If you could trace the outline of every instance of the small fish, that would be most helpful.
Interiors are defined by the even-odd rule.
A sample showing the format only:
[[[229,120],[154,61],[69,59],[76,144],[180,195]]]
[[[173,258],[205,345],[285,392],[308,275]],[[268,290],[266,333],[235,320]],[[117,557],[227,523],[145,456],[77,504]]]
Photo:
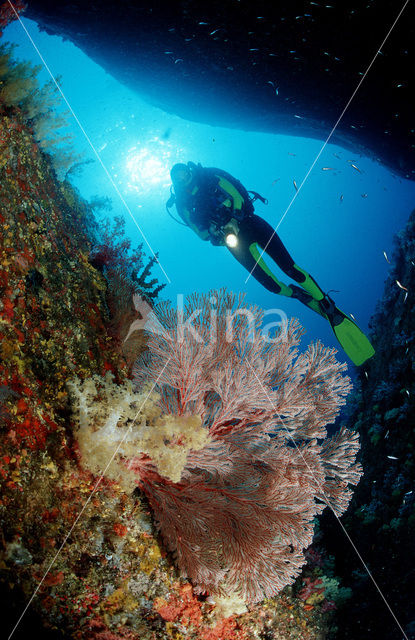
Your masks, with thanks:
[[[393,456],[387,456],[388,459],[394,460],[398,460],[400,458]]]
[[[388,430],[385,436],[385,439],[388,439],[389,435],[389,430]]]
[[[217,33],[222,29],[219,28],[217,29],[216,29],[209,33],[211,34],[208,35],[212,35],[211,36]]]
[[[363,198],[367,198],[368,194],[366,193],[362,193],[364,194],[361,194],[362,199]]]
[[[179,58],[175,60],[174,63],[175,64],[182,62],[184,62],[182,61],[184,60]]]
[[[294,153],[288,152],[288,155],[295,157],[297,155]]]
[[[385,258],[389,265],[390,264],[391,264],[389,259],[388,258],[388,257],[385,251],[383,251],[383,254]]]
[[[408,495],[412,494],[413,491],[412,490],[407,492],[406,491],[405,496]]]
[[[409,391],[405,389],[405,391],[408,397],[410,397],[410,392]]]
[[[272,81],[268,81],[267,84],[268,84],[274,88],[276,95],[280,94],[279,93],[279,87],[275,87],[275,85]]]
[[[411,259],[410,261],[413,266],[415,266],[415,264]]]
[[[259,51],[259,48],[250,48],[249,51],[254,52]]]
[[[333,170],[335,169],[332,167],[322,167],[322,171],[326,171]]]
[[[210,23],[206,22],[204,22],[202,21],[197,24],[202,25],[207,25]]]
[[[367,372],[366,371],[364,372],[367,379],[369,378],[367,377],[369,377]]]
[[[356,319],[352,313],[349,314],[351,318],[355,321],[356,321]]]
[[[351,167],[353,168],[360,173],[362,173],[361,171],[355,164],[351,163]]]
[[[344,199],[344,195],[342,193],[340,196],[340,202],[342,203]]]
[[[408,292],[405,292],[405,294],[403,302],[405,303],[407,299],[408,295]]]
[[[337,153],[333,153],[333,156],[337,158],[337,159],[341,159],[341,158]]]
[[[164,54],[169,55],[173,54],[173,51],[165,51]]]
[[[294,115],[295,118],[300,119],[304,119],[302,116],[298,115]]]
[[[297,192],[298,192],[298,188],[297,184],[295,180],[293,180],[293,184],[296,191]]]
[[[396,283],[399,288],[405,291],[408,291],[408,289],[404,286],[397,280],[396,279]]]
[[[280,179],[281,178],[276,178],[278,179],[273,180],[272,185],[274,186]]]

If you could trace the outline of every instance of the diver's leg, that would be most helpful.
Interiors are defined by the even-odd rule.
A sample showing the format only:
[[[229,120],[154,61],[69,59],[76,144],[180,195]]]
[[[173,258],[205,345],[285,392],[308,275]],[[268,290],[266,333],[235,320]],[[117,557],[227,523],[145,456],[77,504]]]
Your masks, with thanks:
[[[270,291],[295,298],[319,314],[325,316],[317,299],[300,287],[292,284],[288,286],[280,282],[270,269],[261,255],[263,249],[266,245],[273,232],[272,227],[259,217],[254,215],[241,222],[240,231],[238,235],[238,244],[236,248],[230,250],[239,262],[262,284]],[[287,275],[296,274],[292,279],[305,280],[298,272],[292,269],[293,261],[278,236],[274,234],[276,239],[273,245],[273,252],[275,256],[277,249],[283,261]],[[275,258],[271,256],[279,266],[281,266]],[[265,227],[260,223],[264,223]]]
[[[375,352],[369,340],[354,322],[336,306],[334,302],[326,295],[322,291],[315,281],[304,271],[295,264],[276,233],[265,250],[285,273],[301,284],[303,288],[293,285],[287,286],[277,280],[261,257],[262,250],[267,244],[273,233],[273,228],[257,216],[252,216],[241,223],[238,238],[238,246],[230,250],[239,262],[260,282],[270,291],[296,298],[328,320],[341,346],[354,363],[359,366],[372,357]]]
[[[266,248],[266,252],[286,274],[296,282],[316,300],[322,300],[325,294],[309,273],[296,264],[282,242],[279,236],[267,222],[258,216],[252,216],[255,227],[255,238],[257,242],[261,247]]]
[[[242,264],[249,273],[252,272],[253,277],[259,282],[268,290],[274,293],[289,297],[293,297],[293,289],[277,279],[277,278],[270,270],[262,259],[261,259],[257,266],[256,260],[257,256],[255,250],[256,245],[250,224],[243,221],[240,226],[240,231],[238,235],[238,244],[235,248],[227,247],[233,256]],[[260,255],[260,249],[257,254]]]

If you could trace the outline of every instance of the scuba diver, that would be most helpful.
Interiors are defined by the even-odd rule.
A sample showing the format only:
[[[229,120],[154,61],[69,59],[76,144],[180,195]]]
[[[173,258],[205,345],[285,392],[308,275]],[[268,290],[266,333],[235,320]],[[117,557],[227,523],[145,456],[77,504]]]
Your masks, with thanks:
[[[341,346],[357,367],[374,355],[374,349],[366,336],[349,317],[336,307],[335,303],[320,287],[310,274],[295,263],[279,237],[265,220],[255,214],[253,203],[258,199],[267,204],[267,200],[255,192],[246,190],[240,181],[221,169],[213,168],[205,168],[192,162],[175,164],[171,170],[171,196],[166,204],[167,211],[176,221],[190,228],[204,241],[209,241],[215,245],[226,246],[232,254],[265,288],[274,293],[296,299],[328,320]],[[288,285],[280,281],[267,265],[261,256],[264,249],[282,271],[297,283]],[[182,222],[176,219],[169,210],[174,204]]]

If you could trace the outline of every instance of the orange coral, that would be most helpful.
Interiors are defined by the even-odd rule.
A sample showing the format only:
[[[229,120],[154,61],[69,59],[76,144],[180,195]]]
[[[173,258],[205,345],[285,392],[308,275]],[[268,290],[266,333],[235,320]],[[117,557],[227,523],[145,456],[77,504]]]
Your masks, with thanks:
[[[176,585],[176,592],[170,595],[168,601],[163,598],[156,598],[152,606],[166,622],[180,622],[186,625],[191,624],[196,626],[200,624],[202,619],[200,602],[193,593],[192,587],[189,583],[182,586]]]

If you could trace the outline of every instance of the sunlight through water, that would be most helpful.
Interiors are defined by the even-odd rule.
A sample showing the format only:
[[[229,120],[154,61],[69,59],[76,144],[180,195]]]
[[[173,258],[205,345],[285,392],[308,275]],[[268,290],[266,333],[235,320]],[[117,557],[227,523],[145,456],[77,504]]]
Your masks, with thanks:
[[[128,188],[137,192],[143,195],[150,192],[155,185],[169,184],[170,180],[169,175],[169,169],[171,162],[171,151],[165,143],[156,137],[149,142],[148,146],[135,146],[129,149],[127,153],[125,168],[127,173]]]

